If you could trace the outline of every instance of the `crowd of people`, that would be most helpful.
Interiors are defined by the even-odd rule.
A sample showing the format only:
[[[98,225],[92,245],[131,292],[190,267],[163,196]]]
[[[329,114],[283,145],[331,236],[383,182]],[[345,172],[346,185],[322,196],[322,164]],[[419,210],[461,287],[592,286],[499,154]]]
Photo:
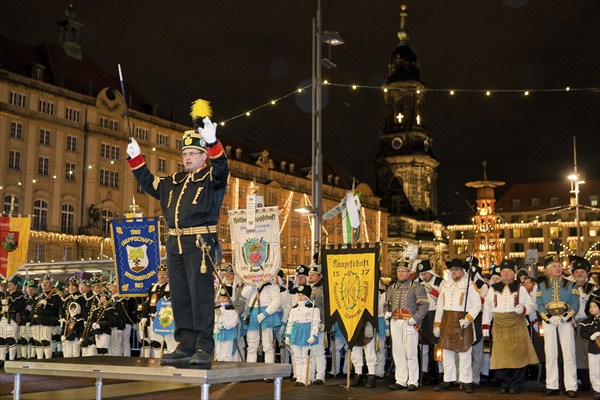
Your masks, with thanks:
[[[475,257],[447,261],[443,277],[436,274],[428,260],[397,260],[396,276],[386,285],[380,280],[378,295],[378,325],[363,324],[358,342],[350,350],[336,322],[330,330],[325,330],[324,313],[323,275],[320,265],[298,265],[294,274],[286,278],[281,270],[270,282],[259,287],[245,286],[238,280],[231,265],[226,265],[215,278],[214,321],[213,335],[215,350],[211,356],[215,361],[292,362],[294,385],[323,384],[326,378],[346,373],[349,367],[355,370],[350,386],[376,387],[377,380],[389,374],[395,378],[389,389],[413,391],[426,384],[437,382],[436,391],[460,388],[470,394],[480,385],[494,376],[502,393],[520,393],[531,366],[543,365],[545,372],[545,396],[559,395],[561,390],[569,397],[577,397],[578,390],[593,389],[595,400],[600,400],[600,288],[591,273],[589,261],[580,257],[572,257],[566,270],[557,255],[550,255],[544,260],[544,275],[536,280],[510,260],[504,260],[484,275]],[[137,356],[159,358],[176,350],[178,343],[174,335],[155,332],[156,306],[160,299],[170,300],[171,293],[166,264],[160,264],[156,280],[145,297],[119,297],[115,279],[106,280],[100,273],[83,280],[74,275],[64,282],[47,275],[41,280],[23,280],[18,274],[2,284],[0,320],[0,360],[105,355],[132,356],[132,342]]]

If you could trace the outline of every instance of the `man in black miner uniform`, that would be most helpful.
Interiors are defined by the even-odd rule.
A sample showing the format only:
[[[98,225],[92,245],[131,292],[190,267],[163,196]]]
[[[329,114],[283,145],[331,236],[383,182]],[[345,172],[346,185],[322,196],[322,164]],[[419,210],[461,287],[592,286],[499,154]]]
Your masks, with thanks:
[[[162,264],[158,268],[158,272],[157,277],[158,281],[152,285],[144,302],[141,311],[141,317],[139,326],[140,338],[144,337],[140,354],[141,357],[150,358],[159,357],[162,339],[161,335],[157,334],[153,331],[153,321],[156,315],[156,305],[160,299],[171,300],[170,287],[167,276],[167,270],[166,265]],[[173,350],[173,341],[165,337],[167,344],[167,348],[169,352]]]
[[[20,289],[20,285],[22,280],[19,276],[15,275],[8,281],[4,298],[1,300],[0,317],[0,362],[6,359],[15,360],[17,353],[17,341],[19,334],[20,315],[27,305],[26,300]]]
[[[172,287],[172,306],[176,324],[175,339],[180,343],[175,351],[162,357],[161,363],[174,363],[186,361],[196,365],[210,365],[214,348],[213,330],[214,324],[214,304],[213,266],[220,263],[221,253],[217,235],[217,225],[221,206],[227,184],[229,170],[226,157],[221,144],[216,137],[216,124],[209,119],[212,113],[207,101],[197,100],[192,106],[192,117],[198,127],[201,118],[204,127],[184,132],[182,144],[182,154],[185,171],[164,177],[154,176],[146,166],[139,144],[133,138],[127,148],[128,161],[136,179],[145,192],[160,200],[162,212],[167,221],[169,235],[166,245],[169,280]],[[202,263],[207,267],[201,271]],[[211,162],[206,164],[209,157]]]

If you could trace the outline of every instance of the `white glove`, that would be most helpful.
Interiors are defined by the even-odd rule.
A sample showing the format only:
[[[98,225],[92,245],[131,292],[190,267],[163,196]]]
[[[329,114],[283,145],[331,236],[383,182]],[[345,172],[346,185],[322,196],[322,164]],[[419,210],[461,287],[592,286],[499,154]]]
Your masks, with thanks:
[[[67,337],[64,335],[61,336],[61,341],[63,341],[63,342],[67,340]]]
[[[216,142],[216,134],[217,124],[212,122],[211,122],[210,118],[206,117],[202,121],[204,124],[204,128],[198,128],[198,131],[207,144],[212,144]]]
[[[267,317],[262,313],[261,313],[257,315],[257,319],[259,324],[263,323],[261,322]]]
[[[45,299],[41,299],[43,300],[40,300],[38,304],[42,306],[43,307],[45,307],[47,305],[47,301]]]
[[[9,306],[7,305],[3,305],[5,306],[2,306],[1,310],[3,311],[1,312],[8,312]]]
[[[470,325],[470,321],[468,319],[464,318],[462,319],[460,319],[459,322],[460,327],[464,329],[465,328],[466,328]]]
[[[284,341],[287,346],[288,344],[288,347],[291,343],[290,338],[288,337],[286,337]]]
[[[2,305],[8,305],[8,299],[2,299]]]
[[[417,324],[413,317],[410,317],[407,322],[409,326],[413,326]]]
[[[84,340],[82,337],[80,340],[79,338],[78,344],[81,346],[83,344]]]
[[[312,336],[308,338],[307,341],[308,344],[311,345],[315,342],[315,338],[316,337]]]
[[[59,321],[59,322],[61,325],[67,322],[66,321],[64,318],[60,318]]]
[[[549,318],[549,323],[555,326],[559,326],[562,321],[563,320],[561,316],[553,316]]]
[[[597,339],[599,336],[600,338],[600,332],[596,332],[590,336],[590,339],[593,341]]]
[[[518,304],[514,306],[514,312],[518,315],[522,315],[524,311],[524,307],[520,304]]]
[[[320,323],[319,326],[319,332],[324,332],[325,330],[325,325],[322,323]]]
[[[220,330],[220,327],[217,325],[215,325],[213,331],[214,334],[218,334]]]
[[[141,154],[141,149],[139,145],[135,139],[131,138],[126,150],[129,157],[133,159]]]
[[[148,321],[149,320],[145,317],[142,317],[140,321],[140,325],[142,328],[146,326]]]
[[[384,317],[384,319],[388,320],[392,318],[392,313],[390,311],[386,311],[388,312],[385,312]]]
[[[92,329],[96,330],[100,329],[100,325],[97,323],[93,323],[92,325]]]
[[[482,331],[483,337],[489,337],[490,335],[490,330],[488,329],[483,329]]]
[[[372,338],[374,335],[373,327],[371,325],[367,325],[365,328],[365,337],[368,338]]]
[[[26,326],[28,327],[31,326],[31,322],[26,322]]]
[[[432,332],[435,337],[439,338],[440,336],[441,331],[439,327],[434,327]]]

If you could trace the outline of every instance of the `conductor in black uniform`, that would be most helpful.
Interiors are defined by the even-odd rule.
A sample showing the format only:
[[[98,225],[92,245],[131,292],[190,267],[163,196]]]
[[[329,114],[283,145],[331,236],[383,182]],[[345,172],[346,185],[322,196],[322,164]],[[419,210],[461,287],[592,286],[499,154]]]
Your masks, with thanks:
[[[145,192],[159,200],[163,215],[167,221],[169,235],[166,245],[168,271],[176,329],[174,338],[180,343],[173,353],[163,355],[161,362],[167,364],[186,362],[196,365],[210,365],[214,348],[213,330],[214,324],[214,306],[213,265],[220,264],[221,252],[217,237],[217,227],[220,210],[226,188],[229,170],[223,147],[216,137],[217,124],[210,121],[211,111],[207,102],[198,99],[192,107],[192,116],[199,127],[201,121],[204,127],[184,132],[182,143],[182,155],[185,172],[178,172],[170,176],[158,177],[153,175],[146,165],[139,146],[133,137],[127,148],[128,162],[136,179]],[[200,272],[204,253],[205,257],[206,272]]]

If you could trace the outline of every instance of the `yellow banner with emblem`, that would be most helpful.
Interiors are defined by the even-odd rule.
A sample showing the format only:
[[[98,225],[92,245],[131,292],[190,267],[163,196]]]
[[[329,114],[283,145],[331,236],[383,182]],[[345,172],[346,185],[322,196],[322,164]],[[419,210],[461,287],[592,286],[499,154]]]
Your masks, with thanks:
[[[0,277],[4,278],[8,278],[12,277],[22,265],[26,263],[28,249],[31,219],[24,217],[16,217],[2,216],[0,219]]]
[[[379,243],[370,248],[353,248],[339,249],[323,247],[322,253],[325,300],[325,326],[329,330],[336,321],[350,348],[352,348],[363,333],[363,326],[368,320],[376,329],[378,314],[378,284],[380,272],[379,267]]]

